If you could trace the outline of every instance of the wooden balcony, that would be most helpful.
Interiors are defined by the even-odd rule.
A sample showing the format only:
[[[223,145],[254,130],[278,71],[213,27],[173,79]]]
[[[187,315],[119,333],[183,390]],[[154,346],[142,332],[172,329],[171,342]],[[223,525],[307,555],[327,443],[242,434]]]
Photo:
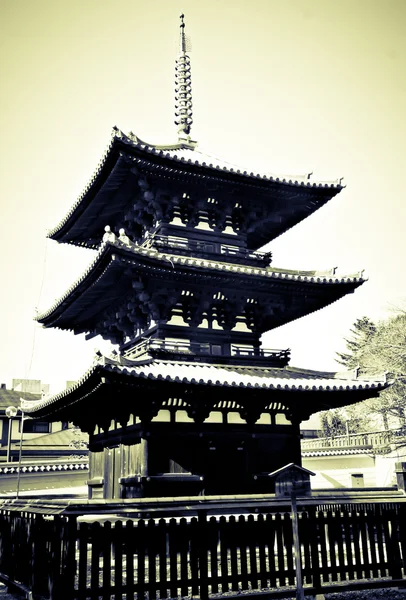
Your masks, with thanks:
[[[168,236],[158,235],[154,235],[152,239],[152,244],[158,251],[190,256],[199,257],[218,261],[242,264],[264,268],[268,267],[271,263],[272,253],[255,252],[244,248],[239,248],[218,243],[194,240],[185,238],[173,240]]]
[[[127,351],[127,356],[133,359],[139,358],[141,355],[149,353],[155,356],[172,355],[177,359],[186,357],[190,360],[201,357],[204,358],[215,358],[217,362],[225,358],[229,361],[240,361],[247,362],[254,361],[268,366],[268,363],[282,367],[288,363],[290,358],[290,350],[268,349],[250,347],[233,344],[216,344],[186,340],[172,341],[168,341],[164,339],[151,338],[138,344],[130,350]]]

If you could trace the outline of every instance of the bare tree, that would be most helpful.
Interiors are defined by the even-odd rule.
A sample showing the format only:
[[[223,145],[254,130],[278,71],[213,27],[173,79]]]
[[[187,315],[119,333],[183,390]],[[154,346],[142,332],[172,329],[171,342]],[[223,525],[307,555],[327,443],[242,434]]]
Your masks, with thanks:
[[[367,317],[363,317],[355,322],[351,330],[351,335],[346,341],[347,353],[337,353],[339,363],[351,369],[358,368],[360,375],[371,374],[385,374],[394,379],[394,384],[384,391],[378,397],[335,411],[334,422],[346,423],[347,432],[351,433],[398,427],[406,430],[406,310],[398,308],[391,316],[384,320],[374,323]],[[332,422],[332,417],[326,416],[322,422],[323,434],[327,434]],[[330,425],[326,426],[327,421]]]

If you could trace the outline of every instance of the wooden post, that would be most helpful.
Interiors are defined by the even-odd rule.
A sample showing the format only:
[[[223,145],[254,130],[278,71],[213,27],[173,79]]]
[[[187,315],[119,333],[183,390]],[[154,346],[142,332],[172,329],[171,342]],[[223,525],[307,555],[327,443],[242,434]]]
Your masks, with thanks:
[[[295,482],[292,480],[291,501],[292,527],[293,533],[293,541],[295,562],[296,572],[296,600],[304,600],[304,594],[302,578],[302,568],[300,546],[297,508],[295,488]]]
[[[140,441],[140,473],[141,477],[148,477],[149,472],[148,467],[148,441],[149,440],[144,437],[142,437]]]

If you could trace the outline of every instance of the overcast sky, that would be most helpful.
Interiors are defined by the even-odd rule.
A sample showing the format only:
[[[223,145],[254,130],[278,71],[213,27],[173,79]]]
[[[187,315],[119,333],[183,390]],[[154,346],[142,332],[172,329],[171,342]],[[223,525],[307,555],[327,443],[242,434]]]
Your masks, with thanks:
[[[9,385],[13,377],[41,378],[55,393],[64,387],[65,380],[78,379],[91,364],[95,347],[106,347],[96,339],[86,342],[82,336],[42,328],[33,321],[36,308],[44,312],[82,272],[94,253],[45,239],[46,230],[54,227],[72,206],[92,175],[109,142],[113,125],[153,143],[169,143],[177,139],[174,121],[174,73],[180,12],[185,12],[186,30],[192,41],[193,136],[203,150],[257,172],[301,174],[313,171],[315,181],[343,177],[346,188],[324,208],[270,244],[274,266],[309,269],[337,267],[344,273],[365,269],[370,280],[353,294],[324,310],[264,335],[265,347],[292,348],[292,365],[333,371],[340,368],[334,358],[355,319],[364,315],[379,320],[406,298],[404,267],[405,248],[406,32],[406,3],[402,0],[204,0],[153,0],[0,0],[1,54],[0,219],[2,333],[0,379]]]

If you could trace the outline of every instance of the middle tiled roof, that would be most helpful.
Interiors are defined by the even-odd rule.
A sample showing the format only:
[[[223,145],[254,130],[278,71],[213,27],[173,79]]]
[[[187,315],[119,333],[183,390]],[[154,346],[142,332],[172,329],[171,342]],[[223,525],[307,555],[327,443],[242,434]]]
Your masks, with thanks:
[[[282,322],[287,322],[321,308],[352,291],[366,280],[361,273],[344,276],[330,272],[284,270],[273,267],[261,268],[159,252],[155,249],[134,245],[127,246],[118,241],[103,243],[91,264],[77,280],[51,308],[37,316],[38,321],[50,326],[73,329],[69,324],[69,319],[76,318],[80,311],[84,327],[82,331],[86,330],[86,319],[93,319],[104,310],[122,298],[131,290],[132,279],[136,273],[141,275],[147,268],[149,279],[153,278],[154,271],[158,272],[164,286],[165,277],[172,282],[174,273],[186,278],[198,275],[202,285],[205,277],[215,276],[221,277],[224,283],[231,282],[240,289],[253,290],[255,285],[261,285],[263,289],[282,294],[293,294],[304,286],[315,295],[315,301],[299,302],[289,317],[288,310]],[[134,270],[132,277],[128,273],[130,268]]]

